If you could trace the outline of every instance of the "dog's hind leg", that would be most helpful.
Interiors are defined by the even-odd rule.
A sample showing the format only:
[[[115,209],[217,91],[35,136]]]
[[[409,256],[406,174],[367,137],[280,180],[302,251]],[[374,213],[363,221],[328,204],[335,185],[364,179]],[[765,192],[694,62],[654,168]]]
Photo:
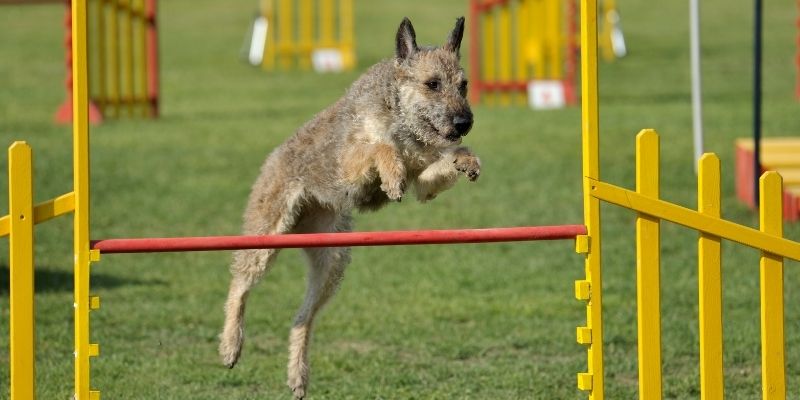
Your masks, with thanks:
[[[334,294],[340,285],[344,275],[344,271],[350,260],[350,248],[306,248],[305,252],[309,261],[309,270],[306,295],[303,304],[298,312],[290,333],[289,344],[288,377],[287,384],[293,392],[295,399],[303,399],[307,389],[309,377],[308,349],[313,321],[317,313]],[[351,231],[350,216],[339,216],[326,226],[317,226],[315,232],[338,232]]]
[[[234,253],[231,269],[232,276],[227,300],[225,304],[225,318],[223,331],[220,335],[219,351],[223,364],[229,368],[233,368],[240,356],[244,338],[244,316],[246,300],[250,290],[260,279],[263,274],[268,270],[278,253],[277,249],[239,250]]]
[[[233,259],[230,267],[231,279],[227,300],[225,304],[225,318],[223,330],[219,337],[220,342],[218,350],[223,364],[229,368],[233,367],[239,359],[244,339],[244,315],[247,296],[252,287],[257,284],[273,263],[278,253],[278,249],[249,249],[234,252]],[[257,197],[251,198],[244,230],[246,234],[284,234],[294,228],[298,205],[298,195],[277,198],[268,203],[261,200]],[[263,204],[263,208],[258,207]]]

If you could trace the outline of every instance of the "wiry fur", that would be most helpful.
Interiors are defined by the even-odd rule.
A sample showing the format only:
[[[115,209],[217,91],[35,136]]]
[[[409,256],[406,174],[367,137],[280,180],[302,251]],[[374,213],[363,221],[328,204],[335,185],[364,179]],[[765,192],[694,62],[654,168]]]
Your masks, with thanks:
[[[341,99],[317,115],[268,156],[252,189],[244,216],[243,233],[247,235],[351,231],[351,210],[376,210],[391,200],[400,200],[408,188],[413,188],[419,201],[426,201],[452,186],[461,173],[474,181],[480,175],[480,161],[465,147],[459,146],[461,139],[471,128],[472,116],[466,97],[466,77],[459,64],[459,49],[463,33],[464,19],[460,17],[445,44],[438,48],[418,48],[410,20],[404,19],[397,32],[395,57],[376,64],[357,80]],[[290,332],[288,384],[297,399],[304,398],[308,385],[308,346],[311,328],[316,313],[337,290],[350,259],[350,248],[308,248],[309,272],[307,293]],[[277,254],[275,249],[236,251],[230,268],[232,276],[225,312],[224,329],[220,336],[219,352],[225,365],[232,368],[239,358],[243,341],[243,317],[248,293],[270,267]]]

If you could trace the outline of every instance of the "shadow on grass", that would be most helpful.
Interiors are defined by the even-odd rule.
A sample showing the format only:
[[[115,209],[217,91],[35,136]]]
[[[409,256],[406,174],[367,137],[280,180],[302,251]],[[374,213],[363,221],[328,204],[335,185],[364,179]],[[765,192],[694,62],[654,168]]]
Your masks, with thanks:
[[[64,271],[55,271],[45,266],[40,266],[36,268],[34,278],[35,292],[39,293],[44,292],[68,292],[73,290],[73,273]],[[164,281],[153,279],[149,280],[129,279],[124,279],[105,274],[92,273],[91,278],[91,286],[94,288],[115,288],[120,286],[141,285],[165,285]],[[5,294],[9,293],[9,269],[8,265],[0,264],[0,294]]]

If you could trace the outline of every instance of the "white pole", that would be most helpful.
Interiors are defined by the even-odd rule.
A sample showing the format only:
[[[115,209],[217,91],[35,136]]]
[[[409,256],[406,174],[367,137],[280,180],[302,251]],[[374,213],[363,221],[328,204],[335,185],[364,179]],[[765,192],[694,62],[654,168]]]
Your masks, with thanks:
[[[701,89],[702,91],[701,79],[700,56],[699,7],[698,0],[689,0],[690,10],[690,42],[691,64],[692,92],[693,125],[694,147],[694,161],[695,171],[697,171],[698,162],[704,151],[703,146],[702,102]]]

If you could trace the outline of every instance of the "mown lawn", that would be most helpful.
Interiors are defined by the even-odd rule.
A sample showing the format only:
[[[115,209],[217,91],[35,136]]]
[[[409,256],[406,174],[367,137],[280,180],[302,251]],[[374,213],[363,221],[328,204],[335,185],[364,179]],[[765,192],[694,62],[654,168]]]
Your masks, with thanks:
[[[585,306],[573,298],[573,281],[583,277],[583,261],[569,241],[543,243],[357,248],[342,289],[317,322],[313,341],[311,399],[583,399],[574,375],[586,369],[585,348],[575,343],[575,327],[584,324]],[[92,234],[93,238],[236,234],[248,190],[265,155],[312,115],[334,101],[365,67],[392,54],[395,28],[404,15],[414,21],[420,43],[442,43],[456,16],[467,13],[467,1],[357,1],[356,8],[358,71],[335,75],[264,71],[247,66],[238,56],[256,1],[161,1],[162,117],[156,121],[123,118],[92,128]],[[285,251],[275,268],[250,296],[244,356],[235,369],[227,370],[217,360],[216,347],[228,277],[229,253],[107,255],[92,269],[92,291],[102,297],[102,309],[92,314],[92,341],[101,344],[101,355],[92,362],[92,383],[108,399],[290,399],[285,385],[286,339],[292,317],[302,298],[305,266],[298,250]],[[475,127],[465,141],[482,157],[483,173],[478,183],[464,182],[425,206],[407,200],[376,213],[356,215],[358,230],[508,226],[581,223],[580,111],[575,108],[545,112],[475,105]],[[633,187],[634,136],[641,128],[655,128],[662,134],[662,198],[695,208],[696,187],[692,157],[688,46],[688,11],[685,2],[619,1],[630,55],[622,60],[601,66],[601,175],[608,182]],[[64,96],[62,6],[0,6],[0,144],[23,138],[34,147],[36,200],[41,201],[71,190],[71,130],[52,124],[52,114]],[[733,139],[751,134],[751,3],[744,1],[706,0],[702,5],[706,146],[722,158],[724,217],[754,227],[758,217],[739,203],[733,193]],[[72,331],[71,219],[67,216],[37,228],[37,378],[39,399],[67,399],[72,393]],[[696,233],[667,223],[662,227],[662,277],[664,398],[699,398],[696,256]],[[608,399],[635,399],[637,391],[634,214],[611,206],[603,206],[606,381]],[[728,399],[752,399],[761,395],[757,252],[726,242],[724,252],[725,383]],[[791,2],[770,2],[765,6],[764,131],[767,136],[800,135],[800,104],[793,100],[794,6]],[[791,399],[800,394],[800,274],[792,261],[786,271],[787,377]],[[0,239],[0,331],[8,331],[8,241]],[[0,362],[1,396],[7,396],[8,362]],[[785,226],[787,237],[800,240],[800,224]],[[0,360],[8,360],[8,338],[0,336]],[[0,210],[7,210],[6,196],[0,196]]]

